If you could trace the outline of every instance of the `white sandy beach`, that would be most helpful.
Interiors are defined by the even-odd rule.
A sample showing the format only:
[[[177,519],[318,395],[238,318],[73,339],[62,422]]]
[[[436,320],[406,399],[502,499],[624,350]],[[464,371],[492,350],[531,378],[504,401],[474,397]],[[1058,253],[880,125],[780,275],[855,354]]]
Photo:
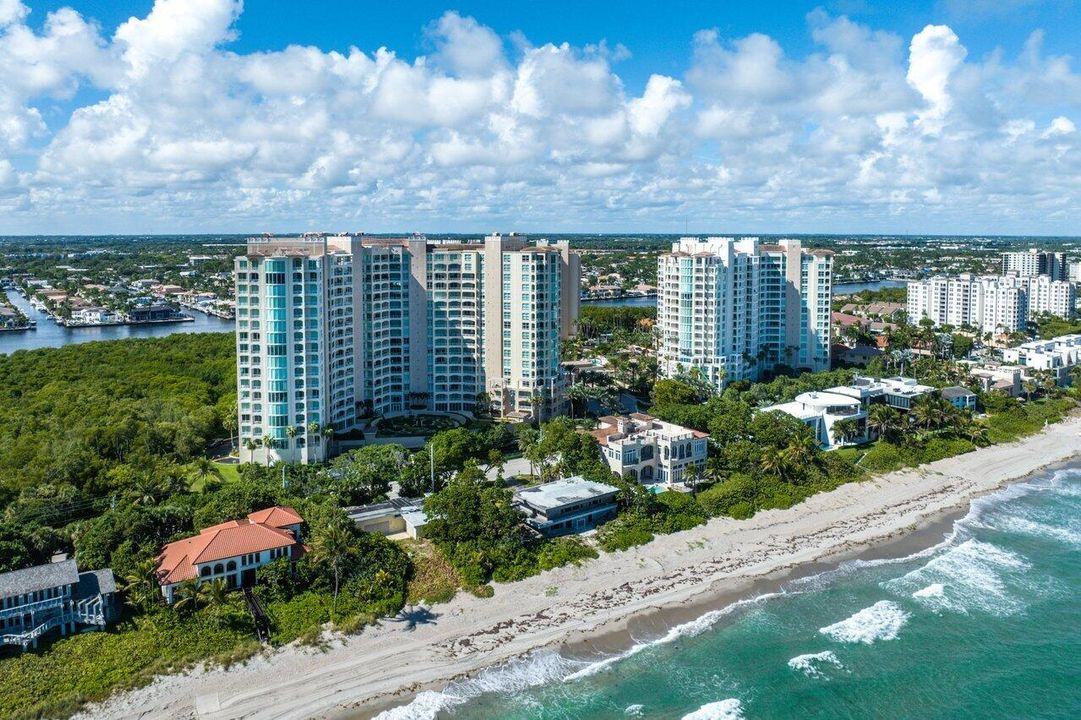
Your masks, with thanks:
[[[82,713],[80,718],[296,718],[362,716],[365,711],[392,704],[396,693],[404,703],[414,692],[546,646],[559,646],[598,633],[615,632],[634,616],[734,592],[752,580],[798,565],[823,560],[889,540],[1045,466],[1068,460],[1081,450],[1081,418],[1071,418],[1019,443],[997,446],[863,482],[849,484],[787,510],[762,512],[745,522],[719,518],[690,531],[659,537],[646,546],[602,557],[580,567],[561,568],[514,584],[496,586],[495,598],[481,600],[465,594],[432,609],[435,619],[408,632],[401,622],[386,621],[324,651],[292,647],[250,660],[246,665],[160,678],[147,688],[119,695]]]

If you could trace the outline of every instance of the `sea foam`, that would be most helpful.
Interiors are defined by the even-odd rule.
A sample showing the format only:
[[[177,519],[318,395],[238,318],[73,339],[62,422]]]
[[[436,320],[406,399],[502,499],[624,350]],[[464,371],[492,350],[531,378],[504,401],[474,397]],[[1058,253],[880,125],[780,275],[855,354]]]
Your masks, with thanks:
[[[999,616],[1011,615],[1024,608],[1020,593],[1011,593],[1007,581],[1018,582],[1031,564],[1018,554],[1003,549],[991,543],[969,539],[902,576],[882,583],[883,587],[894,592],[910,595],[927,608],[937,612],[947,611],[965,614],[976,611]],[[942,586],[936,592],[927,590],[936,586]]]
[[[839,642],[872,644],[877,641],[891,640],[896,638],[901,628],[908,620],[910,615],[893,602],[884,600],[863,609],[844,620],[819,629],[819,632]]]
[[[688,714],[684,715],[682,720],[739,720],[743,719],[742,704],[738,699],[731,698],[717,702],[709,703]]]
[[[831,667],[835,669],[844,669],[843,665],[832,651],[825,651],[817,653],[800,655],[792,658],[787,662],[788,667],[812,678],[821,679],[826,677],[824,668]]]
[[[591,662],[567,675],[564,681],[572,681],[593,675],[620,661],[633,656],[646,649],[671,643],[682,638],[694,637],[708,630],[722,618],[739,609],[757,604],[787,593],[768,593],[733,603],[719,610],[710,611],[692,620],[670,628],[664,635],[650,640],[637,643],[627,650],[616,655]]]
[[[513,661],[484,670],[475,677],[450,683],[442,692],[427,691],[419,693],[409,704],[390,709],[376,716],[376,720],[434,720],[440,712],[465,703],[484,694],[513,695],[538,686],[559,682],[586,663],[581,661],[566,658],[552,650],[542,650]]]

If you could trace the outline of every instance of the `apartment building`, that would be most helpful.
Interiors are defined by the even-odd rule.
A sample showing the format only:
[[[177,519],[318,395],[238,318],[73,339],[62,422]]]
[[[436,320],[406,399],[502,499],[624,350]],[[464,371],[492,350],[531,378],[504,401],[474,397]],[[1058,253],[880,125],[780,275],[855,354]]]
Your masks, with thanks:
[[[1068,280],[1069,267],[1065,253],[1047,252],[1032,248],[1026,251],[1018,252],[1006,252],[1001,254],[1003,275],[1014,273],[1022,277],[1045,276],[1052,280]]]
[[[1025,276],[1014,273],[1001,276],[980,276],[967,273],[957,276],[940,276],[908,282],[908,321],[916,325],[923,319],[929,319],[936,325],[967,326],[977,328],[983,333],[1013,332],[1024,328],[1027,322],[1047,313],[1069,319],[1075,300],[1075,290],[1071,283],[1041,275]]]
[[[547,418],[562,411],[563,377],[558,361],[560,340],[571,335],[578,316],[579,260],[566,243],[530,242],[518,235],[490,235],[482,242],[432,242],[423,237],[381,238],[355,234],[331,236],[315,233],[294,237],[251,238],[247,252],[235,260],[237,319],[238,405],[241,444],[259,444],[253,456],[262,461],[318,461],[326,457],[322,429],[349,430],[362,418],[406,413],[416,410],[472,413],[480,399],[490,399],[494,414],[514,419]]]
[[[659,362],[662,373],[670,377],[697,367],[711,384],[719,388],[736,379],[756,380],[780,365],[810,370],[828,370],[830,362],[830,305],[832,285],[832,253],[824,250],[803,250],[799,240],[783,240],[776,244],[763,244],[756,238],[691,238],[673,243],[672,252],[661,256],[658,262],[658,298]]]

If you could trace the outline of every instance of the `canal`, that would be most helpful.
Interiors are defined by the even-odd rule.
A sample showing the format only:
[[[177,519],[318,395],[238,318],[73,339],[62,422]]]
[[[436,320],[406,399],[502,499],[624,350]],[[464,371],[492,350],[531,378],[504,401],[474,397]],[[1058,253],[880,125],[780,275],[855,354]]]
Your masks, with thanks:
[[[32,307],[23,295],[16,291],[9,291],[7,295],[13,305],[38,324],[36,329],[17,332],[0,332],[0,354],[9,354],[19,350],[29,350],[47,347],[58,347],[70,344],[94,341],[147,337],[160,337],[176,333],[234,332],[234,322],[192,310],[184,309],[185,313],[193,316],[195,321],[163,324],[68,328],[59,325],[46,314]]]

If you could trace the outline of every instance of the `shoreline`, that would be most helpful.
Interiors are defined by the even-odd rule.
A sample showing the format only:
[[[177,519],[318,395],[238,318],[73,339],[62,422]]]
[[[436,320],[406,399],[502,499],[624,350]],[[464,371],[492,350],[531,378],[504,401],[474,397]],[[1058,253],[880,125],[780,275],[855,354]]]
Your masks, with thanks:
[[[555,649],[566,657],[601,660],[629,650],[639,636],[659,637],[672,628],[743,599],[759,596],[799,577],[819,574],[854,558],[903,557],[935,545],[976,498],[1075,458],[1081,449],[1078,440],[1081,417],[1073,416],[1027,438],[842,486],[785,510],[764,511],[743,522],[720,517],[694,529],[655,538],[652,543],[509,584],[497,584],[495,598],[483,600],[464,593],[431,609],[436,620],[409,632],[390,618],[352,638],[334,638],[321,651],[292,646],[260,655],[231,670],[198,668],[186,674],[160,677],[148,686],[87,707],[77,718],[165,717],[192,718],[365,718],[410,701],[418,692],[446,687],[447,683],[514,660],[542,648]]]

